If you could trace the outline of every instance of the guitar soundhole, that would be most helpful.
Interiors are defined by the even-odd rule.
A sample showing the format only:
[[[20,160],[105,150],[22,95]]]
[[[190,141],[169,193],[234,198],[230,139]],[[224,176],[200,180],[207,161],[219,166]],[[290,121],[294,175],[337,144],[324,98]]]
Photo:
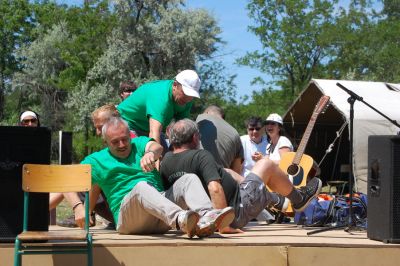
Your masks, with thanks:
[[[290,175],[297,175],[297,174],[299,171],[299,166],[294,164],[293,164],[289,166],[287,170],[287,173]]]

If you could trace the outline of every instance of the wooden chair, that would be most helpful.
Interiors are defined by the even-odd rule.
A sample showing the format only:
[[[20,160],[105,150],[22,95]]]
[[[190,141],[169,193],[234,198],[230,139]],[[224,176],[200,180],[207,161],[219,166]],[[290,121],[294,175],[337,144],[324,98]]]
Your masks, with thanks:
[[[87,254],[87,264],[92,265],[93,258],[92,253],[92,236],[89,232],[89,191],[91,187],[91,166],[82,164],[74,165],[52,165],[24,164],[22,176],[22,188],[24,192],[24,203],[23,232],[17,236],[15,242],[14,265],[21,265],[22,255],[35,254]],[[85,191],[85,223],[84,230],[48,231],[28,231],[28,215],[29,193],[34,192],[77,192],[80,191]],[[48,240],[57,240],[57,245],[41,244],[36,242],[50,241]]]

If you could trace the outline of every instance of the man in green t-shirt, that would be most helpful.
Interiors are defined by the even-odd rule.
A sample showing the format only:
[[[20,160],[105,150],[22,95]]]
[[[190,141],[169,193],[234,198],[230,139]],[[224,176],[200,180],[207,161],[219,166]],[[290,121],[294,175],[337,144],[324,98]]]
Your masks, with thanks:
[[[130,138],[128,124],[119,117],[113,117],[102,127],[102,135],[107,145],[105,149],[87,156],[81,163],[92,165],[92,189],[90,193],[90,210],[93,209],[101,189],[105,194],[114,217],[117,231],[122,234],[140,234],[163,233],[172,228],[179,229],[192,237],[196,234],[200,237],[213,234],[216,229],[231,223],[234,218],[234,212],[232,208],[225,208],[221,210],[212,210],[212,205],[197,176],[190,174],[184,174],[183,180],[165,192],[159,174],[155,167],[155,162],[161,157],[163,147],[151,138],[143,137]]]
[[[200,98],[199,91],[201,82],[196,72],[192,70],[184,70],[177,75],[174,80],[160,80],[146,83],[140,86],[134,93],[119,104],[117,108],[123,119],[127,121],[130,129],[134,131],[137,136],[149,136],[166,148],[165,141],[161,139],[161,133],[168,125],[172,119],[178,120],[189,116],[193,98]]]

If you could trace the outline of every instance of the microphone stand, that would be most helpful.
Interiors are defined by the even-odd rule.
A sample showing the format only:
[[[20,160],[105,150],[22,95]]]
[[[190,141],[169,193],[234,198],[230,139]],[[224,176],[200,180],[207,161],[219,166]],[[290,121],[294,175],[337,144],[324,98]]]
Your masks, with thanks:
[[[346,233],[352,230],[351,229],[356,227],[356,223],[353,220],[353,183],[354,179],[353,172],[353,136],[354,108],[354,104],[356,100],[360,101],[385,118],[389,121],[396,126],[400,128],[400,126],[395,119],[393,120],[363,100],[363,98],[347,88],[338,82],[335,84],[351,96],[346,100],[350,105],[350,111],[349,134],[350,139],[349,158],[349,164],[350,166],[348,182],[349,186],[349,195],[350,199],[349,203],[349,207],[348,224],[330,227],[314,230],[306,233],[310,235],[330,230],[335,229],[345,228]]]

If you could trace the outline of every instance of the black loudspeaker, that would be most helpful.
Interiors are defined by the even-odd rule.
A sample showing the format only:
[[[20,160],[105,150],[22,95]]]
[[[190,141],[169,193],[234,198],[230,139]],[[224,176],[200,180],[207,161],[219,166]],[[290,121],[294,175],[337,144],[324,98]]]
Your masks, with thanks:
[[[29,127],[16,127],[0,127],[0,242],[13,242],[18,234],[22,232],[23,212],[22,168],[24,163],[50,164],[50,156],[51,134],[49,129],[42,127],[37,128]],[[28,230],[43,231],[48,231],[49,207],[49,197],[48,193],[31,193],[30,197],[28,226]]]
[[[400,243],[400,136],[370,136],[368,140],[368,221],[367,234],[368,238],[382,241],[386,243]]]

